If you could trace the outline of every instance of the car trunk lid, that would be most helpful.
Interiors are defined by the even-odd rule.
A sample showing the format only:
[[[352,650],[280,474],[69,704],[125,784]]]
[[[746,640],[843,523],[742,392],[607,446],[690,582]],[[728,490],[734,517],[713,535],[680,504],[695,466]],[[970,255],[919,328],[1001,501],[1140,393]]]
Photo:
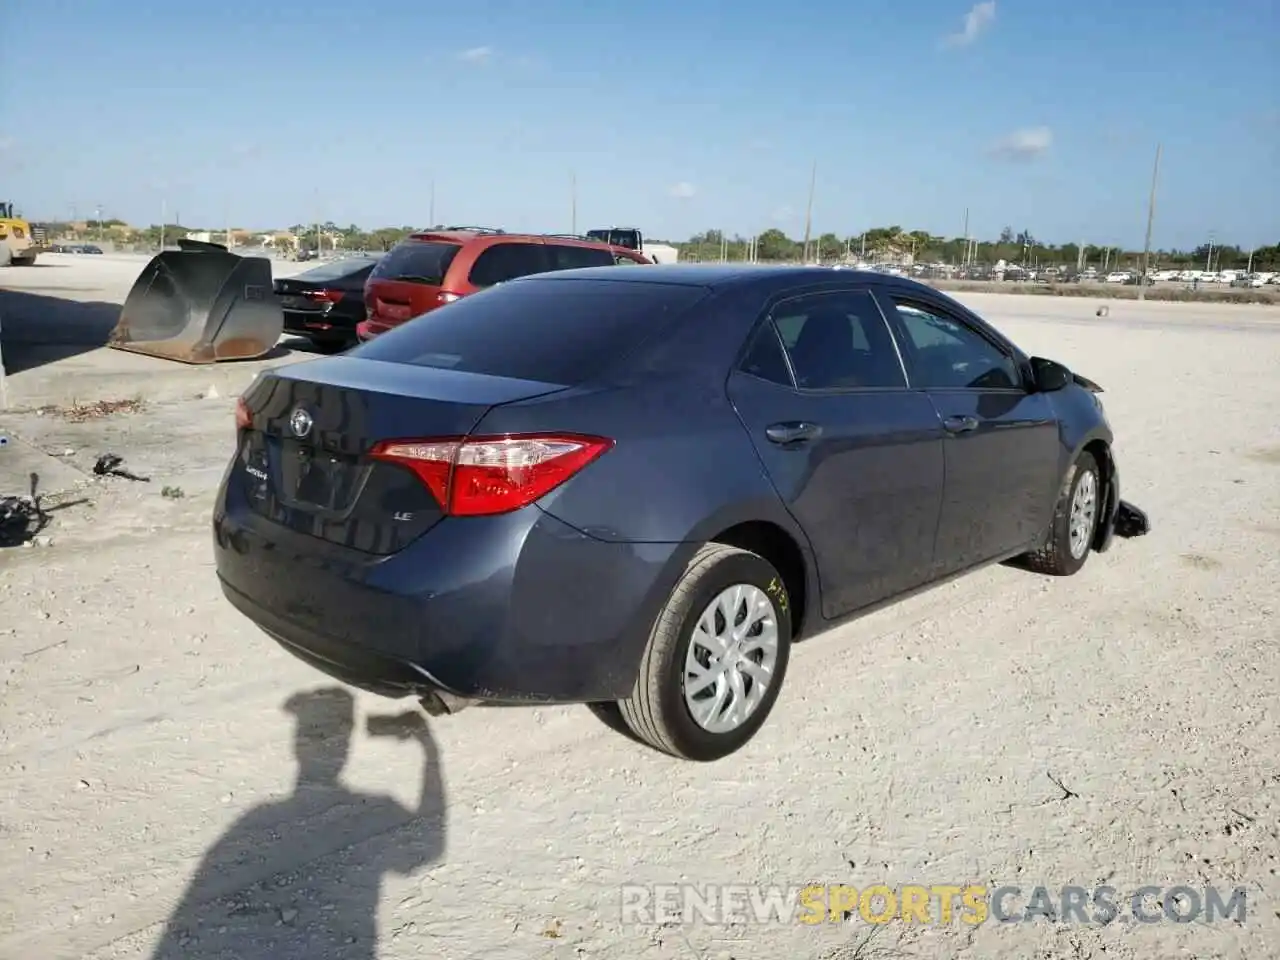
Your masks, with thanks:
[[[404,438],[465,437],[492,407],[565,389],[559,385],[345,357],[308,362],[263,375],[243,397],[249,425],[240,431],[237,472],[249,505],[258,515],[296,531],[371,554],[388,555],[402,549],[441,520],[443,512],[428,488],[407,467],[374,459],[369,453],[379,442]]]
[[[301,313],[313,313],[319,315],[328,311],[336,300],[347,295],[346,291],[338,289],[336,282],[328,284],[296,278],[283,278],[274,281],[275,292],[284,310]]]

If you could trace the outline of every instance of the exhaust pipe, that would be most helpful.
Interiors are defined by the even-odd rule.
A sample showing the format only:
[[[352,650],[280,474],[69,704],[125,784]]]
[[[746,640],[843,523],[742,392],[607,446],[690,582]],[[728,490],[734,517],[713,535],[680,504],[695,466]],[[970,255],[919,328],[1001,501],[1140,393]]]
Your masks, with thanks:
[[[465,698],[441,691],[431,691],[419,699],[419,703],[427,714],[432,717],[439,717],[455,714],[479,702],[473,699]]]

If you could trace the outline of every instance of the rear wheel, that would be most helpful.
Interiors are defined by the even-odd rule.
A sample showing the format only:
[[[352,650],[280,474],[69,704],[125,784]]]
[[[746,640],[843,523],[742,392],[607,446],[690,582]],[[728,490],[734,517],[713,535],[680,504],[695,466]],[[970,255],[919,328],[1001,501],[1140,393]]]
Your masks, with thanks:
[[[13,258],[12,265],[18,267],[30,267],[34,265],[36,261],[36,257],[34,255],[29,257]]]
[[[703,547],[693,558],[654,624],[632,695],[619,703],[621,716],[637,737],[656,749],[684,759],[707,762],[723,758],[744,746],[764,724],[776,701],[788,665],[792,631],[789,598],[781,577],[772,565],[757,554],[713,542]]]
[[[1083,451],[1076,461],[1057,502],[1047,544],[1041,549],[1027,555],[1023,559],[1026,566],[1033,571],[1054,576],[1071,576],[1082,568],[1089,555],[1097,528],[1102,500],[1102,489],[1099,468],[1094,455]]]

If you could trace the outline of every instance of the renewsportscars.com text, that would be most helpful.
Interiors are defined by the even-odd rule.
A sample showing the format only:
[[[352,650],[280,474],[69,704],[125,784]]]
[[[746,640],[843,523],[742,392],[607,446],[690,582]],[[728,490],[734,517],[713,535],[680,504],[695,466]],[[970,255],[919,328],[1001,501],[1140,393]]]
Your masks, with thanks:
[[[768,886],[675,884],[652,886],[627,886],[622,889],[621,919],[623,923],[700,923],[726,925],[795,923],[814,924],[862,921],[874,924],[898,922],[927,925],[1046,922],[1079,925],[1105,925],[1118,922],[1148,924],[1232,921],[1245,922],[1248,903],[1244,887],[1224,892],[1212,886],[1142,886],[1127,892],[1111,886],[1032,887],[936,884],[874,885],[862,888],[845,885]]]

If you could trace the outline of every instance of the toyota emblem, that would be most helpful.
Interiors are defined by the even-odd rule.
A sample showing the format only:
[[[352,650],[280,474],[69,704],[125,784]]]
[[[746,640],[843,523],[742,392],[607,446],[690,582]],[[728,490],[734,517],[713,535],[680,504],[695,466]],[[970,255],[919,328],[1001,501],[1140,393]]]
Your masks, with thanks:
[[[296,437],[301,438],[305,438],[311,431],[313,424],[313,420],[310,414],[303,407],[298,407],[293,412],[289,421],[291,430]]]

